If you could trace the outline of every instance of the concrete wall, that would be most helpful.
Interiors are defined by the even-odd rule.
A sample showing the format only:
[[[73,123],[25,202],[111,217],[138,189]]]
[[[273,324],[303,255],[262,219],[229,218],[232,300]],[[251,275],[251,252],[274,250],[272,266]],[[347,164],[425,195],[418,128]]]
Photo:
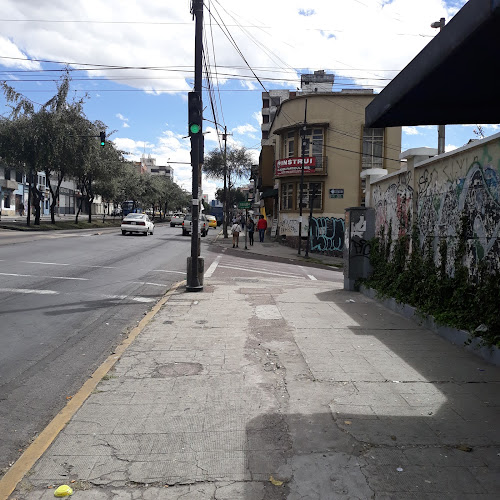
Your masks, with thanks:
[[[479,262],[485,261],[492,270],[500,270],[500,133],[420,163],[411,168],[403,169],[397,173],[388,175],[370,184],[370,204],[376,209],[376,235],[383,226],[386,233],[392,220],[392,239],[411,230],[413,216],[416,212],[422,241],[432,237],[434,249],[438,249],[439,241],[444,237],[448,242],[448,252],[447,267],[449,272],[453,272],[453,259],[462,216],[467,216],[467,249],[465,262],[471,273],[475,274]]]

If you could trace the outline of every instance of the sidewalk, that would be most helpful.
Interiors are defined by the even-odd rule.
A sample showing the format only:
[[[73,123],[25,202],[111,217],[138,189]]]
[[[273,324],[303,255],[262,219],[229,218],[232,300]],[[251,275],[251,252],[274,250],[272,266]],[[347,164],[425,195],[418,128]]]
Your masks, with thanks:
[[[175,500],[372,499],[417,500],[428,499],[496,499],[500,490],[500,370],[358,293],[342,291],[341,280],[317,281],[287,277],[239,278],[217,269],[206,281],[203,293],[188,293],[179,287],[121,356],[111,369],[9,498],[20,500],[46,500],[54,498],[54,488],[64,483],[74,487],[74,500]],[[221,263],[246,250],[230,248],[222,253]],[[256,243],[250,252],[279,251]],[[218,238],[216,244],[228,246]]]
[[[300,261],[302,265],[314,265],[318,264],[328,266],[335,268],[343,268],[343,259],[339,257],[334,257],[312,252],[309,252],[309,258],[304,257],[306,249],[304,241],[301,251],[301,255],[298,255],[298,250],[279,243],[267,235],[264,242],[260,244],[258,232],[255,232],[254,241],[254,245],[251,246],[247,238],[247,247],[245,250],[245,234],[244,231],[240,233],[239,242],[239,248],[234,250],[236,255],[241,255],[241,253],[247,253],[269,257],[274,257],[291,261]],[[232,234],[228,226],[228,238],[224,238],[222,228],[218,227],[215,231],[217,231],[217,235],[214,239],[215,243],[224,248],[232,249]]]

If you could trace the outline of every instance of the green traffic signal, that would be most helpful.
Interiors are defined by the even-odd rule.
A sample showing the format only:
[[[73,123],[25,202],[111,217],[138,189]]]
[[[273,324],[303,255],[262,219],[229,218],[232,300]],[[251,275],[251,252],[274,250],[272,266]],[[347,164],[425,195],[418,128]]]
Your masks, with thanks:
[[[105,146],[105,132],[100,132],[100,144],[101,146]]]
[[[193,123],[194,124],[190,124],[189,129],[190,133],[195,134],[199,133],[201,129],[200,125]]]

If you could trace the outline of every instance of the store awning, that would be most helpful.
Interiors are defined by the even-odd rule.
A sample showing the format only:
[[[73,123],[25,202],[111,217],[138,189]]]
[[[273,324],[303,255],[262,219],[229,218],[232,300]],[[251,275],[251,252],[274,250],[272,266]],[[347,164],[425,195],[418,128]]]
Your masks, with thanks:
[[[278,196],[278,189],[268,189],[264,191],[263,192],[261,195],[261,199]]]
[[[436,36],[366,108],[366,127],[383,127],[413,125],[500,123],[500,100],[498,96],[498,84],[500,73],[497,55],[500,49],[500,0],[470,0],[464,6]]]

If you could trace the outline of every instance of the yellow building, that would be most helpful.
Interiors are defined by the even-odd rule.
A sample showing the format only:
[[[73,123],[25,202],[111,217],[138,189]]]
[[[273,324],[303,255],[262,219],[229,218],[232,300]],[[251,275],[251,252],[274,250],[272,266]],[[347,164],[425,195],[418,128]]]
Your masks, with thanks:
[[[340,250],[344,240],[339,238],[343,222],[345,208],[365,205],[364,180],[359,177],[361,173],[370,169],[385,169],[389,173],[400,169],[401,127],[368,129],[364,127],[365,108],[375,97],[371,90],[360,89],[337,92],[311,93],[290,93],[290,98],[282,101],[277,109],[266,136],[261,156],[260,177],[266,179],[273,178],[274,203],[272,207],[266,199],[266,209],[277,222],[277,232],[282,237],[286,237],[287,243],[296,246],[298,242],[300,209],[299,204],[302,169],[303,173],[302,238],[307,237],[309,229],[308,219],[310,210],[311,194],[315,195],[313,203],[314,242],[311,248],[319,251]]]

